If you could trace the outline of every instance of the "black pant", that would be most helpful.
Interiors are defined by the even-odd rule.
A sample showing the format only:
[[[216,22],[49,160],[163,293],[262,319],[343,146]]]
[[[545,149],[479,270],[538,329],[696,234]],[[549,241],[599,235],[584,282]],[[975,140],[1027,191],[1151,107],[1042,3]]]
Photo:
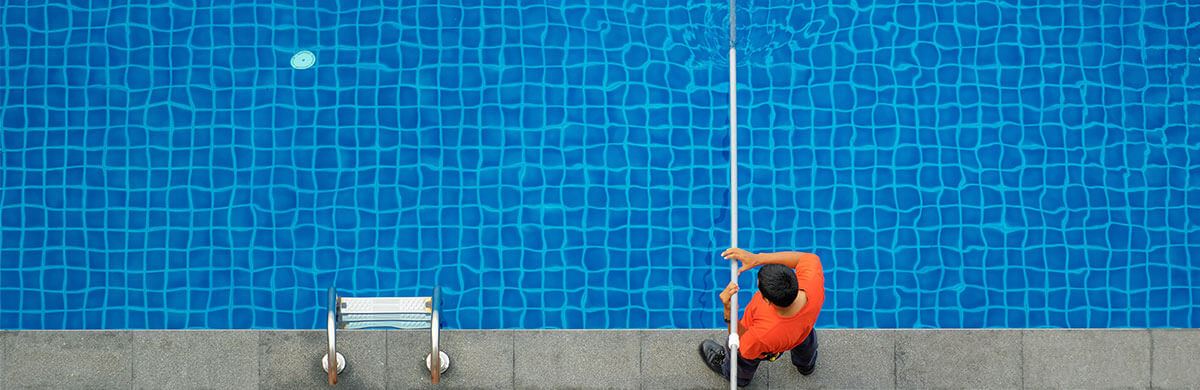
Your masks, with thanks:
[[[818,344],[815,329],[813,329],[805,340],[800,344],[791,350],[791,362],[799,369],[805,370],[813,367],[816,363],[817,352]],[[742,387],[748,386],[757,370],[759,363],[767,359],[753,359],[753,360],[742,358],[739,352],[738,361],[738,386]]]

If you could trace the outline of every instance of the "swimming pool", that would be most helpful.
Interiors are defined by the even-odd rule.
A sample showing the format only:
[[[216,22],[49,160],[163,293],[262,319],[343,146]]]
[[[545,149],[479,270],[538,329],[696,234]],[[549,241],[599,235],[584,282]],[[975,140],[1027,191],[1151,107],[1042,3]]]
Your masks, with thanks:
[[[321,326],[322,296],[332,284],[348,295],[418,295],[441,285],[450,328],[705,328],[722,326],[715,295],[728,274],[716,253],[728,244],[727,5],[654,1],[598,1],[583,5],[522,1],[403,2],[391,1],[74,1],[0,7],[0,120],[0,328],[312,328]],[[1200,50],[1200,5],[1173,0],[1133,6],[1120,2],[831,2],[739,1],[739,116],[742,246],[754,250],[807,250],[824,258],[828,293],[819,327],[1200,327]],[[306,49],[316,55],[311,69],[292,69],[292,56]]]

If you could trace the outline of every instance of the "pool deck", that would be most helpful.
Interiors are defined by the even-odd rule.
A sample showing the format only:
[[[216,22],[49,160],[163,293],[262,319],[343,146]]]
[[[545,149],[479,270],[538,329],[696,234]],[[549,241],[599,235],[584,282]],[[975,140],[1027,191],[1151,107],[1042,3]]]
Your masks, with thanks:
[[[785,358],[761,365],[750,389],[837,388],[859,389],[874,388],[1200,388],[1200,329],[1054,330],[889,330],[819,329],[820,355],[816,374],[803,378]],[[171,389],[198,388],[327,389],[318,361],[326,344],[321,331],[198,331],[0,331],[0,389]],[[444,348],[455,364],[437,387],[503,389],[616,388],[626,389],[725,388],[729,385],[707,370],[697,356],[696,348],[701,339],[722,337],[721,330],[581,330],[501,331],[444,331]],[[338,389],[389,389],[432,388],[422,362],[429,344],[428,333],[416,331],[340,331],[339,346],[349,363]]]

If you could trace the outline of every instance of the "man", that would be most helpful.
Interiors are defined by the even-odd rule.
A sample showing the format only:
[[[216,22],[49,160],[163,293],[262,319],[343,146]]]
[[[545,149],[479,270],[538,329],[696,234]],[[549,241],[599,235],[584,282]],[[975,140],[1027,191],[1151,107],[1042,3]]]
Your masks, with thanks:
[[[738,328],[740,343],[738,361],[738,386],[748,386],[761,361],[773,361],[786,351],[791,350],[791,361],[802,375],[810,375],[814,371],[817,357],[817,338],[813,328],[824,300],[823,274],[819,258],[811,253],[787,252],[755,254],[738,248],[730,248],[722,253],[722,257],[743,262],[738,273],[761,266],[757,277],[758,291],[746,307]],[[729,378],[728,348],[724,344],[706,339],[699,347],[700,356],[708,367],[725,378]],[[731,282],[720,295],[725,307],[725,321],[731,321],[730,299],[739,288]]]

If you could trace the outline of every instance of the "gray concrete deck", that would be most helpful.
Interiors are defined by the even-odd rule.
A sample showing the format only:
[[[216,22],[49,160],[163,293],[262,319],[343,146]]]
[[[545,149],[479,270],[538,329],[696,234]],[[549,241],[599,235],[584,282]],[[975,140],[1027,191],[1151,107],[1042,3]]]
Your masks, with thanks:
[[[819,329],[820,354],[817,372],[809,377],[800,376],[785,357],[761,366],[750,389],[843,388],[851,389],[998,388],[1200,388],[1200,370],[1195,369],[1200,353],[1200,330],[877,330]],[[325,341],[321,331],[4,331],[0,333],[0,389],[327,389],[319,364]],[[696,354],[696,345],[705,338],[720,338],[721,330],[567,330],[559,331],[444,331],[444,349],[455,362],[440,388],[525,389],[589,388],[646,389],[727,388],[728,384],[706,369]],[[415,331],[344,331],[339,334],[339,348],[350,362],[337,388],[360,389],[432,388],[422,362],[429,342],[427,333]]]

